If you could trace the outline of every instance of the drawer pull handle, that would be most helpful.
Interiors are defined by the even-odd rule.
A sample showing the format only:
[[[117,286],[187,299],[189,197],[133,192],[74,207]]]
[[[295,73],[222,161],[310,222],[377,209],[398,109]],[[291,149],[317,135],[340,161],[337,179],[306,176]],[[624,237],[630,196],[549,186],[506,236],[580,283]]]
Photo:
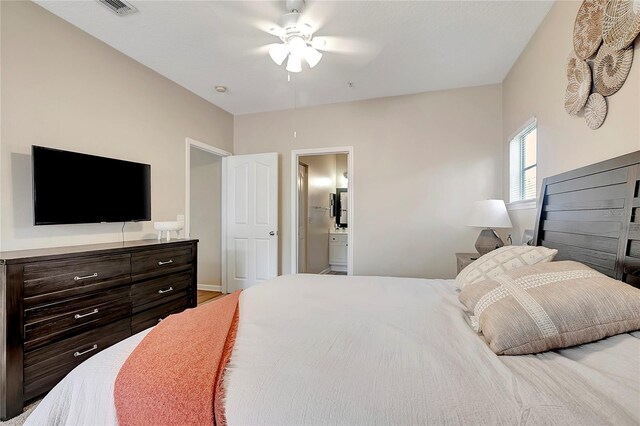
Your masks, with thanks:
[[[170,259],[167,261],[160,261],[158,262],[158,266],[162,266],[168,264],[172,264],[174,260]]]
[[[78,357],[93,351],[97,349],[98,347],[97,343],[96,345],[95,343],[92,347],[84,351],[78,352],[80,351],[78,351],[74,353],[74,357]]]
[[[76,276],[74,277],[74,281],[78,281],[87,279],[92,278],[94,278],[98,276],[98,274],[97,272],[90,275],[84,276]]]
[[[169,287],[168,289],[164,290],[158,290],[158,293],[161,294],[167,293],[172,291],[174,290],[173,287]]]
[[[98,308],[96,308],[92,311],[84,314],[75,314],[74,318],[77,320],[77,319],[81,319],[81,318],[96,314],[99,312]]]

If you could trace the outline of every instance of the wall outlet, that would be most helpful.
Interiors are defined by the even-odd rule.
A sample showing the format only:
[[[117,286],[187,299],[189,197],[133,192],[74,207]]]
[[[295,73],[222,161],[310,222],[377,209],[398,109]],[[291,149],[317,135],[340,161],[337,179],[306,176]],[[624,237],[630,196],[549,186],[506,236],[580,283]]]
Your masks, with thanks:
[[[185,222],[185,216],[183,215],[177,215],[177,221],[183,223]]]

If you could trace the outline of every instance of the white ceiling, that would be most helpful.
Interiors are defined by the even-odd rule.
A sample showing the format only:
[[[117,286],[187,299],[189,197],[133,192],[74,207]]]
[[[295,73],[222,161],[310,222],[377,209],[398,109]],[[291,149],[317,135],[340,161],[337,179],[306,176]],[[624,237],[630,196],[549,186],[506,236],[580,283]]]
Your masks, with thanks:
[[[313,70],[307,67],[288,82],[286,69],[271,62],[265,46],[280,40],[262,30],[276,22],[285,11],[284,1],[129,1],[140,10],[136,14],[119,17],[94,0],[74,1],[35,1],[41,6],[184,87],[233,114],[256,112],[498,83],[502,81],[550,8],[553,1],[332,1],[307,0],[303,18],[318,30],[315,35],[326,37],[328,50],[320,63]],[[214,90],[215,85],[228,86],[228,92],[222,95]]]

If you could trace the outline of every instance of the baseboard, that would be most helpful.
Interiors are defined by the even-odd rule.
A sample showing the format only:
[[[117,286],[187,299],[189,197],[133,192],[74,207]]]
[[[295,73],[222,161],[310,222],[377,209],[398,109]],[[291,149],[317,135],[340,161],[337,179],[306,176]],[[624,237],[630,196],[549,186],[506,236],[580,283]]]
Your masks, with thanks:
[[[329,274],[331,272],[331,268],[329,268],[331,267],[327,268],[320,272],[319,274]]]
[[[344,265],[332,265],[330,268],[331,271],[342,272],[347,272],[347,266],[346,264]]]
[[[198,290],[209,291],[220,292],[222,291],[222,287],[219,285],[212,285],[202,284],[198,284],[197,287]]]

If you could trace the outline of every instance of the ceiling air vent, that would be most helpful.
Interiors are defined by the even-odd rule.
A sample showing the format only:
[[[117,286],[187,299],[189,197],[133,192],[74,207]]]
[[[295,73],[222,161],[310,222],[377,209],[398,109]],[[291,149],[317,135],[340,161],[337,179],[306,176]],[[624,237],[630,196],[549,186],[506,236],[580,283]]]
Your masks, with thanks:
[[[98,2],[102,4],[119,16],[123,16],[128,15],[134,13],[138,11],[134,6],[127,2],[122,0],[98,0]]]

